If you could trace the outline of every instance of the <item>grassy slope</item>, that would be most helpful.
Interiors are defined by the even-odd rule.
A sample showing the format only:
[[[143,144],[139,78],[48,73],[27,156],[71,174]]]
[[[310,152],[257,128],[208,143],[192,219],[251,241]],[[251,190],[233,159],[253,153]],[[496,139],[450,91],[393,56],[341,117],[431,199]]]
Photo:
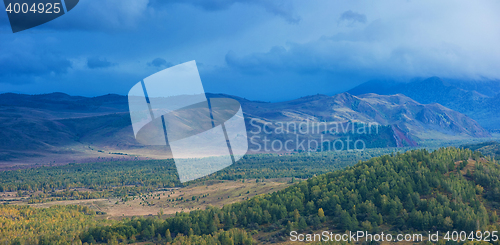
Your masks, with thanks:
[[[499,211],[500,205],[497,198],[500,179],[500,167],[469,151],[446,148],[429,154],[425,151],[415,151],[399,154],[374,158],[343,170],[317,176],[272,194],[258,196],[246,201],[225,206],[223,209],[212,209],[181,214],[175,218],[179,223],[188,217],[191,221],[185,226],[172,226],[173,218],[165,220],[157,219],[153,220],[158,234],[163,234],[169,226],[174,234],[189,234],[189,228],[196,224],[198,218],[208,214],[216,213],[225,218],[225,212],[234,213],[236,221],[233,225],[237,227],[259,231],[254,237],[261,242],[277,242],[287,240],[287,230],[291,228],[307,232],[323,229],[342,231],[361,228],[375,231],[390,231],[414,229],[418,231],[441,230],[497,229],[494,212]],[[282,216],[274,217],[273,205],[283,206],[287,212]],[[254,215],[267,210],[272,216],[266,222]],[[318,208],[322,208],[326,216],[325,220],[317,222]],[[138,239],[149,239],[138,230],[134,237]],[[220,228],[228,227],[225,220],[220,219]],[[125,220],[121,225],[134,225]],[[201,235],[205,231],[194,229]],[[462,159],[468,159],[465,165]],[[294,214],[294,210],[298,212],[298,216]]]
[[[372,232],[392,232],[413,230],[418,232],[433,231],[461,230],[468,231],[479,229],[484,230],[497,230],[498,192],[500,185],[500,167],[481,158],[479,154],[453,148],[444,148],[431,153],[421,150],[388,156],[374,158],[343,170],[314,177],[275,193],[255,197],[250,200],[225,206],[221,209],[213,208],[180,214],[166,220],[138,220],[126,221],[121,225],[136,229],[137,234],[134,238],[148,240],[150,234],[141,236],[141,229],[146,229],[138,223],[148,222],[155,227],[155,233],[162,234],[167,228],[175,235],[193,233],[199,235],[210,233],[210,224],[206,220],[213,220],[213,226],[224,228],[238,227],[257,231],[255,238],[262,242],[274,243],[287,240],[289,230],[311,232],[320,229],[334,230],[338,231],[363,229]],[[112,237],[114,228],[102,230],[98,228],[80,236],[86,240],[90,234],[105,234]],[[326,218],[318,217],[318,208],[324,210]],[[463,159],[469,159],[464,164]]]

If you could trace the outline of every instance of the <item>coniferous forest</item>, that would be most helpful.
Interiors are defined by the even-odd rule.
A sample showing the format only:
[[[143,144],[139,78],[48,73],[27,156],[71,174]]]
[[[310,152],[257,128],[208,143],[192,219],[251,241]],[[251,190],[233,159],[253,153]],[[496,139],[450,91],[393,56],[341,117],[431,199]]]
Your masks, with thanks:
[[[359,160],[364,160],[390,152],[392,149],[369,149],[363,152],[340,152],[336,153],[326,152],[309,154],[305,153],[289,155],[265,154],[250,155],[246,156],[235,164],[212,175],[192,182],[188,182],[183,185],[179,182],[176,169],[172,160],[158,160],[84,163],[71,163],[66,165],[53,167],[43,167],[0,172],[0,192],[7,191],[13,191],[30,196],[31,203],[59,200],[92,199],[112,196],[117,197],[131,196],[163,188],[179,187],[212,179],[226,180],[283,178],[290,177],[306,179],[316,175],[338,170],[351,165]]]
[[[449,147],[430,152],[424,149],[386,155],[360,162],[353,166],[308,178],[280,191],[257,196],[247,200],[227,205],[221,208],[213,207],[189,212],[180,212],[170,217],[135,217],[118,220],[104,220],[92,210],[76,206],[61,206],[37,209],[24,206],[1,205],[0,235],[2,244],[10,240],[12,244],[79,244],[147,242],[179,244],[247,244],[274,243],[288,240],[290,231],[311,232],[319,230],[385,232],[396,232],[463,231],[469,233],[476,231],[498,231],[500,206],[500,165],[491,157],[467,149]],[[312,168],[315,162],[308,163],[298,157],[305,169]],[[280,156],[254,156],[258,159],[268,157],[280,160]],[[14,188],[11,184],[3,183],[4,188]],[[490,237],[490,243],[499,244]],[[240,168],[240,173],[246,173]]]

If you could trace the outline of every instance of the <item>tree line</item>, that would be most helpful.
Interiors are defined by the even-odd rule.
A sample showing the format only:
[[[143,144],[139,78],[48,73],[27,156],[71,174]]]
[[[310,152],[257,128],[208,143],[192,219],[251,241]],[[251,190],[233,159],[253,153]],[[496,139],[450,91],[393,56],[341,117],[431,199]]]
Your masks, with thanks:
[[[497,209],[484,207],[486,202],[497,203],[496,190],[499,186],[499,166],[488,161],[479,153],[465,149],[449,148],[442,148],[431,153],[425,150],[416,150],[377,157],[342,170],[314,177],[275,193],[257,196],[247,201],[227,205],[220,209],[212,207],[187,213],[177,213],[174,217],[163,220],[152,220],[148,221],[139,219],[124,221],[120,224],[121,229],[115,230],[108,227],[96,227],[85,232],[80,236],[83,241],[91,236],[105,242],[108,237],[119,236],[123,239],[130,239],[133,233],[135,239],[146,240],[157,235],[163,235],[168,231],[171,237],[214,234],[220,230],[230,230],[234,228],[262,231],[274,231],[273,236],[268,238],[268,242],[284,241],[291,230],[310,231],[328,224],[340,230],[354,230],[363,229],[374,233],[385,227],[390,227],[390,230],[439,231],[457,230],[468,231],[498,229]],[[466,174],[462,171],[467,167],[472,168]],[[135,231],[130,233],[124,233],[120,230]],[[144,232],[145,224],[150,231]],[[471,164],[463,165],[464,160]]]

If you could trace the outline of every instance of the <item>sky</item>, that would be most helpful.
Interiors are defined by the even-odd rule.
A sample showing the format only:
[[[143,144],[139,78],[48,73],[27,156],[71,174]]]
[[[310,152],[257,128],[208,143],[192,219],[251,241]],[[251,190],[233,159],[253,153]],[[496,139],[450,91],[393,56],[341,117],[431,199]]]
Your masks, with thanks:
[[[206,92],[231,94],[253,100],[282,101],[319,93],[331,95],[343,92],[364,82],[377,79],[407,81],[417,77],[439,76],[443,78],[467,80],[500,80],[500,1],[440,1],[422,0],[393,1],[271,0],[218,0],[214,1],[196,0],[80,0],[79,4],[67,14],[40,26],[13,34],[5,11],[0,11],[0,93],[11,92],[33,94],[63,92],[71,95],[94,96],[113,93],[125,95],[138,81],[173,65],[195,60]]]

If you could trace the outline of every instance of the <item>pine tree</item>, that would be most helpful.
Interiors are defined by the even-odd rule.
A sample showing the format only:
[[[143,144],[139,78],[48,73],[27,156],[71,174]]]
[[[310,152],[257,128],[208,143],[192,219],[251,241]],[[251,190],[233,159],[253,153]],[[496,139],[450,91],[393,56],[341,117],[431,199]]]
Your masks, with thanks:
[[[347,211],[343,210],[341,211],[340,220],[340,224],[339,224],[341,228],[346,230],[350,230],[353,226],[352,222],[351,217]]]
[[[286,233],[288,234],[292,231],[294,230],[293,224],[289,221],[288,220],[286,227]]]
[[[307,228],[307,224],[305,219],[304,217],[300,217],[298,225],[299,230],[305,230]]]
[[[294,215],[293,213],[294,217],[294,222],[298,222],[299,220],[300,215],[298,210],[296,208],[294,211]]]
[[[169,229],[167,229],[165,234],[165,238],[166,242],[172,242],[172,239],[171,234]]]

